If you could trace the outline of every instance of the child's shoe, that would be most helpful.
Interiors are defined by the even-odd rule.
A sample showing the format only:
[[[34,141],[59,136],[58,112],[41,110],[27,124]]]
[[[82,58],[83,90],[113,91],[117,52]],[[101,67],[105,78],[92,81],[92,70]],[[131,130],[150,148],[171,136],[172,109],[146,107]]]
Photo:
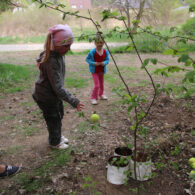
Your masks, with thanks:
[[[63,136],[61,136],[61,142],[66,144],[70,141],[68,139]]]
[[[5,171],[0,174],[0,178],[2,178],[13,175],[19,171],[21,169],[19,168],[21,167],[17,166],[6,165],[5,170]]]
[[[103,100],[107,100],[108,99],[106,95],[103,95],[99,97],[101,98],[99,99]]]
[[[60,144],[56,146],[50,145],[51,148],[56,149],[66,149],[70,146],[69,145],[62,142],[60,142]]]
[[[96,105],[98,104],[96,99],[91,99],[91,104]]]

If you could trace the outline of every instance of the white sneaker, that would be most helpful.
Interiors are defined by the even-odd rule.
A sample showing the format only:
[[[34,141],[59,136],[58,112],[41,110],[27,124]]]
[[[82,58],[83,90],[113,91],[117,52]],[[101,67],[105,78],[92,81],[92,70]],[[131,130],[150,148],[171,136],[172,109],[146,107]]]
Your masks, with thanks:
[[[107,100],[108,99],[106,95],[103,95],[99,97],[101,98],[99,99],[103,100]]]
[[[58,149],[66,149],[70,146],[69,145],[61,142],[59,145],[55,146],[50,145],[51,148]]]
[[[69,143],[69,140],[63,136],[61,136],[61,143],[67,143],[65,144]]]
[[[98,104],[96,99],[91,99],[91,104],[96,105]]]

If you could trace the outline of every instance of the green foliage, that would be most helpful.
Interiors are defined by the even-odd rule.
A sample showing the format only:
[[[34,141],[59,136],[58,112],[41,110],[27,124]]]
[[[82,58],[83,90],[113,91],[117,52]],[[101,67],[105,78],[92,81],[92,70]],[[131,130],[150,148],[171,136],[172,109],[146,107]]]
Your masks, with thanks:
[[[162,86],[159,84],[157,84],[158,90],[167,94],[168,95],[172,94],[175,98],[186,98],[186,99],[190,97],[191,95],[195,93],[195,91],[194,84],[192,83],[187,82],[181,85],[178,85],[171,83],[166,84],[168,85]]]
[[[172,13],[172,11],[175,7],[176,8],[180,6],[180,0],[154,0],[156,1],[152,1],[152,7],[154,11],[153,11],[155,15],[156,19],[157,19],[162,22],[163,25],[167,25],[169,20]]]
[[[48,162],[48,160],[44,162],[43,163],[42,165],[37,168],[31,169],[33,170],[28,170],[28,172],[23,172],[18,174],[15,180],[17,184],[22,186],[22,188],[26,190],[28,192],[33,192],[38,189],[41,190],[42,188],[43,190],[46,183],[49,182],[51,173],[54,172],[56,166],[64,167],[71,157],[70,152],[71,154],[71,150],[67,149],[69,150],[58,151],[60,150],[53,151],[50,157],[51,157]]]
[[[195,173],[191,174],[190,174],[189,178],[193,180],[194,182],[195,180]]]
[[[170,163],[174,169],[175,168],[177,170],[179,170],[179,163],[177,162],[170,162]]]
[[[85,189],[89,189],[90,193],[91,194],[95,195],[99,195],[102,194],[98,191],[97,191],[96,187],[97,189],[97,185],[98,183],[94,181],[93,181],[90,175],[86,176],[88,177],[84,177],[84,179],[85,183],[82,184],[82,188]]]
[[[194,71],[189,71],[186,73],[184,78],[183,81],[184,82],[188,81],[192,83],[195,83],[195,71],[193,70]]]
[[[89,122],[85,121],[81,122],[77,125],[77,127],[79,133],[83,133],[89,130],[89,126],[90,126]]]
[[[157,64],[158,60],[157,58],[148,58],[146,59],[145,59],[143,63],[141,68],[144,69],[149,63],[150,62],[155,65]]]
[[[45,36],[28,37],[21,37],[15,36],[17,37],[8,36],[4,36],[6,37],[0,37],[0,44],[6,44],[21,43],[44,43],[45,39]]]
[[[0,5],[0,13],[5,11],[9,8],[8,1],[6,0],[1,0]]]
[[[70,77],[71,76],[67,76],[65,79],[65,83],[66,87],[67,87],[82,88],[87,86],[87,79],[83,78],[79,78],[73,75]]]
[[[175,149],[171,151],[171,155],[176,155],[176,156],[180,154],[181,150],[180,152],[180,148],[179,145],[177,145],[173,148]]]
[[[195,36],[195,17],[188,19],[185,24],[182,25],[182,30],[184,34],[191,35]]]
[[[116,166],[119,168],[122,166],[127,166],[129,163],[128,159],[126,157],[120,156],[122,157],[113,157],[111,162],[110,163],[111,165]]]
[[[33,136],[35,133],[40,132],[41,129],[36,127],[32,127],[27,126],[23,127],[23,129],[24,132],[23,133],[27,136]]]
[[[21,86],[15,86],[17,85],[24,81],[27,82],[29,79],[31,71],[28,66],[22,66],[7,64],[0,64],[0,91],[3,91],[8,88],[18,87],[21,88]]]

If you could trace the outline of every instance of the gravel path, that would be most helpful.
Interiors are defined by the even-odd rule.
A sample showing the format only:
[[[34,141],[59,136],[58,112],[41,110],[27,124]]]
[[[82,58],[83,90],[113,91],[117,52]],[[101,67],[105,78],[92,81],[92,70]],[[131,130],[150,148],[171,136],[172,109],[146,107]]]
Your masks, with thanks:
[[[28,51],[39,50],[43,50],[43,44],[0,44],[0,52],[18,51]],[[91,49],[94,48],[94,43],[74,43],[71,47],[72,50],[74,51]],[[127,43],[109,43],[107,44],[111,47],[117,47],[129,44]]]

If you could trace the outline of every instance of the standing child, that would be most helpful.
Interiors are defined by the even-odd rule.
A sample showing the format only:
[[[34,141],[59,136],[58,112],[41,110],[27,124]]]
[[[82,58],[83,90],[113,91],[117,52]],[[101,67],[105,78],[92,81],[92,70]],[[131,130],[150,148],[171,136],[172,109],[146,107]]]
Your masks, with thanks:
[[[68,25],[63,25],[59,24],[50,28],[47,37],[45,44],[44,51],[40,55],[39,59],[37,60],[40,73],[39,77],[35,84],[35,89],[33,95],[34,99],[42,111],[44,118],[46,122],[49,135],[49,143],[52,148],[64,149],[68,148],[68,139],[61,135],[61,128],[62,124],[61,121],[63,117],[64,113],[64,109],[62,100],[66,101],[74,107],[79,111],[83,110],[84,105],[75,97],[64,88],[65,68],[65,55],[70,49],[70,47],[73,42],[73,35],[71,30]]]
[[[95,46],[97,47],[91,50],[86,58],[87,63],[88,61],[89,67],[89,72],[93,73],[92,74],[93,79],[94,83],[94,87],[91,96],[91,102],[94,106],[95,105],[99,102],[97,102],[98,98],[102,99],[103,100],[107,100],[107,98],[105,94],[104,93],[104,74],[106,73],[107,69],[106,67],[109,62],[109,52],[103,48],[104,42],[99,34],[97,34],[95,41]]]

